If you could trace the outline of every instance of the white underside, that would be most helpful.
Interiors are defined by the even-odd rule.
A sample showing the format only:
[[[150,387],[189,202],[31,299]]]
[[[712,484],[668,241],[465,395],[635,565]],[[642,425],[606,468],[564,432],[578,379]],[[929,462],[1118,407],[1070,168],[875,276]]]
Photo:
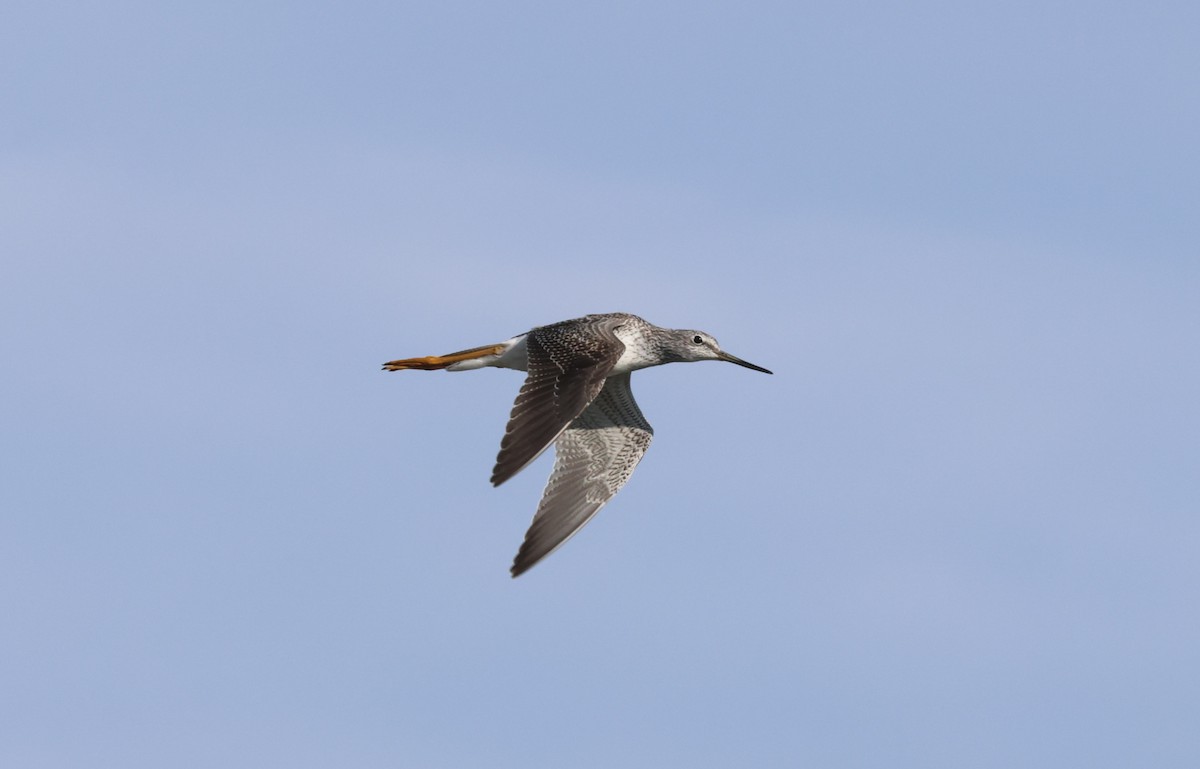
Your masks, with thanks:
[[[634,328],[629,328],[622,326],[616,329],[615,333],[624,345],[624,349],[609,375],[610,377],[639,370],[653,364],[647,363],[644,337]]]
[[[461,361],[448,366],[445,370],[450,371],[462,371],[473,370],[485,367],[495,367],[526,371],[528,367],[528,358],[525,334],[512,338],[502,343],[504,349],[499,355],[492,355]]]

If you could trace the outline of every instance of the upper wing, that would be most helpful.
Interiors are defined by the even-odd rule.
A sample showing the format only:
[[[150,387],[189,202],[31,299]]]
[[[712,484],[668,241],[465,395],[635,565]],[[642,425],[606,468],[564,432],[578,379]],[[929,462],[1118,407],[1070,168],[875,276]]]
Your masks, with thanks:
[[[491,478],[491,484],[498,486],[516,474],[553,443],[559,435],[596,397],[603,387],[606,378],[624,350],[624,345],[613,332],[623,321],[612,317],[596,316],[535,328],[526,337],[528,375],[515,401]]]
[[[626,373],[608,379],[599,395],[561,435],[556,442],[556,461],[537,511],[511,569],[512,576],[518,576],[556,549],[587,523],[595,514],[626,482],[649,446],[653,431],[634,401],[630,387],[630,375]]]

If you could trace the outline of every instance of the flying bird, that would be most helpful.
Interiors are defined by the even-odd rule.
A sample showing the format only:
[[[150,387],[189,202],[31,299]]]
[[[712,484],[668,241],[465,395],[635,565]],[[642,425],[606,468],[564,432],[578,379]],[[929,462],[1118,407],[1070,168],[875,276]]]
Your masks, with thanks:
[[[384,371],[431,370],[463,371],[495,366],[528,372],[514,404],[490,480],[497,487],[528,465],[552,444],[557,448],[554,466],[531,524],[510,570],[513,578],[525,572],[577,533],[625,484],[649,446],[653,432],[634,399],[629,385],[632,371],[668,363],[713,360],[729,362],[768,374],[773,372],[724,352],[712,336],[702,331],[660,328],[630,313],[595,314],[535,328],[503,342],[443,355],[395,360],[383,364]]]

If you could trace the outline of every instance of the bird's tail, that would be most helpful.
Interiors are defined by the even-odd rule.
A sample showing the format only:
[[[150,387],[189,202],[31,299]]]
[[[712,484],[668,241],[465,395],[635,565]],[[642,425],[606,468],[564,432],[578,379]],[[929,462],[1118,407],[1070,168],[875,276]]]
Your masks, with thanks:
[[[440,356],[430,356],[395,360],[383,363],[383,369],[389,371],[396,371],[412,369],[421,370],[438,370],[447,368],[461,362],[499,355],[505,351],[507,345],[501,344],[494,344],[470,349]]]

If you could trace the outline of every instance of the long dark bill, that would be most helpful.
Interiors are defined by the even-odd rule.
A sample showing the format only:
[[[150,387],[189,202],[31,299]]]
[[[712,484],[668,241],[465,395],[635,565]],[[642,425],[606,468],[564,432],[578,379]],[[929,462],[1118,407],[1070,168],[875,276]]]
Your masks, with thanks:
[[[729,362],[757,371],[769,374],[773,374],[773,372],[767,369],[748,362],[723,351],[719,353],[719,359]]]

